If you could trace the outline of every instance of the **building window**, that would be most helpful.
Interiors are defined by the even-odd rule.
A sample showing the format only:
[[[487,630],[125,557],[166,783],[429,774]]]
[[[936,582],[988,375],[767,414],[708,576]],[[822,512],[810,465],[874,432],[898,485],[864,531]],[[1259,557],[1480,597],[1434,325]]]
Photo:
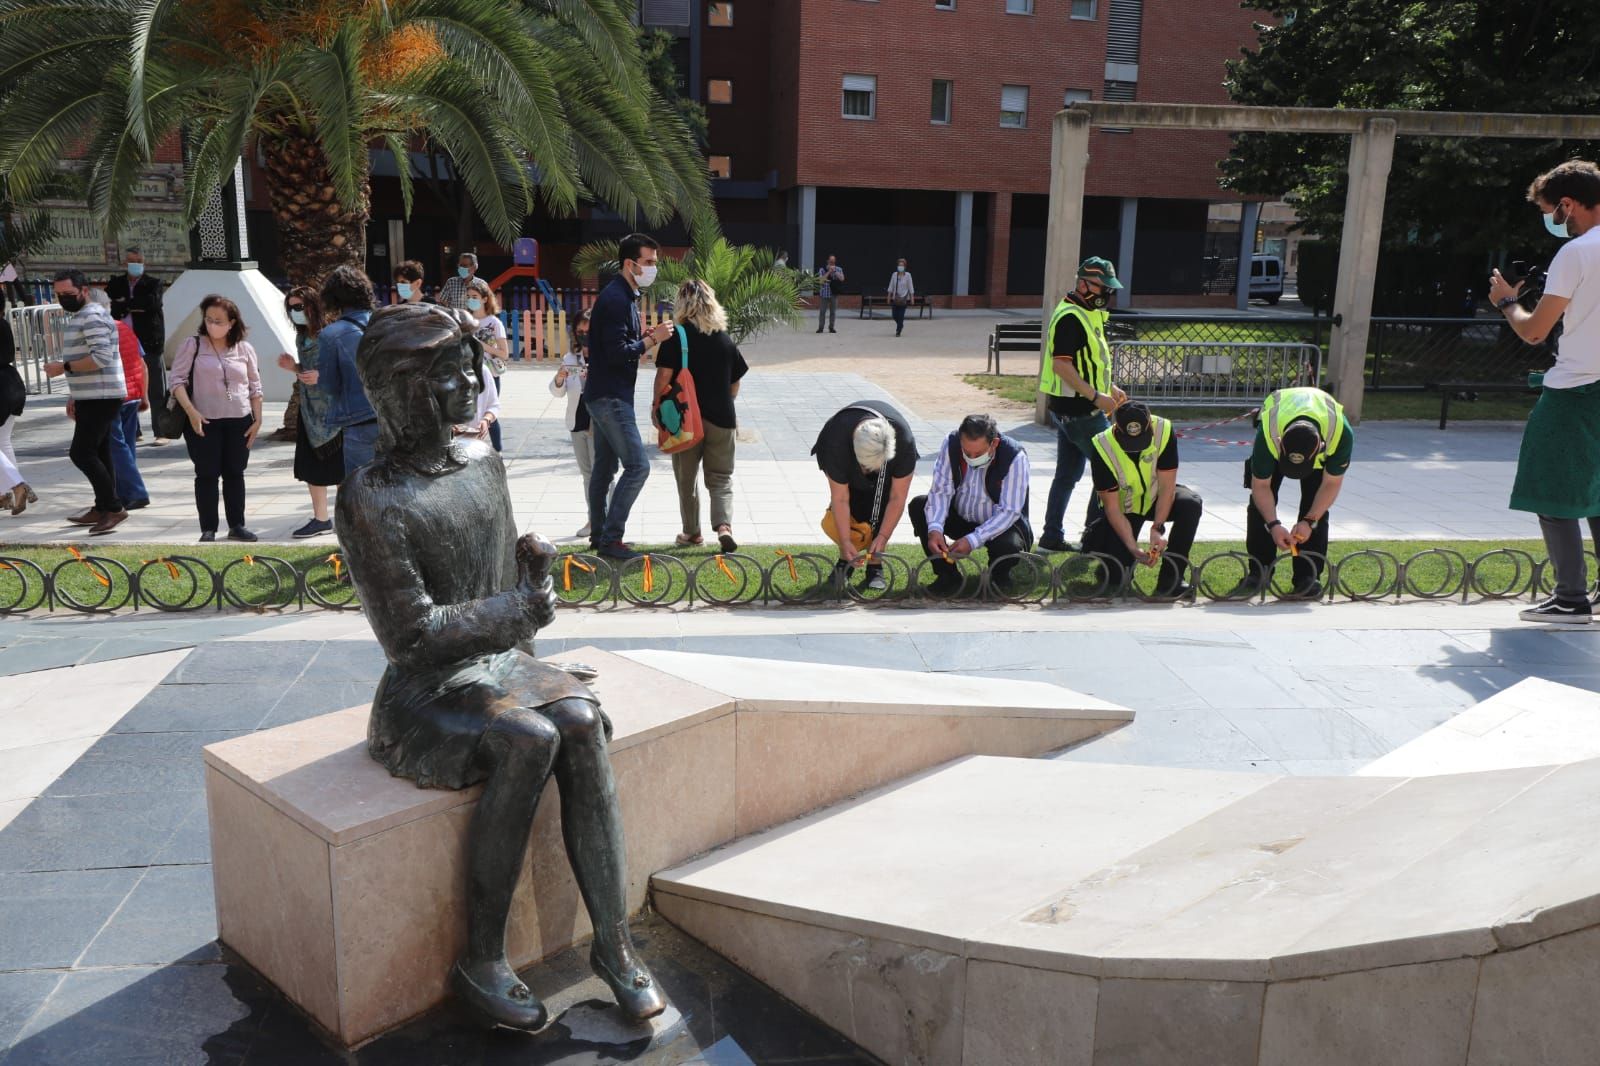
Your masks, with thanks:
[[[956,6],[956,0],[934,0],[934,8],[940,10],[954,10]]]
[[[733,81],[726,79],[713,79],[708,82],[707,99],[710,104],[733,104]]]
[[[1086,102],[1092,100],[1092,94],[1090,90],[1084,89],[1066,89],[1064,99],[1063,107],[1069,107],[1076,102]]]
[[[941,80],[937,79],[932,82],[931,113],[930,121],[934,124],[949,124],[952,119],[953,82],[949,80]]]
[[[843,79],[842,92],[842,114],[844,118],[859,119],[873,119],[875,115],[876,76],[846,74]]]
[[[733,4],[727,0],[709,0],[707,8],[707,24],[712,27],[733,27]]]
[[[1002,90],[1000,125],[1004,127],[1022,128],[1026,126],[1026,118],[1029,90],[1027,86],[1003,85]]]
[[[731,157],[727,155],[710,155],[707,160],[711,178],[726,179],[731,177]]]
[[[1006,0],[1006,11],[1008,14],[1033,15],[1033,0]]]
[[[1080,20],[1093,20],[1096,15],[1096,0],[1071,0],[1070,18]]]

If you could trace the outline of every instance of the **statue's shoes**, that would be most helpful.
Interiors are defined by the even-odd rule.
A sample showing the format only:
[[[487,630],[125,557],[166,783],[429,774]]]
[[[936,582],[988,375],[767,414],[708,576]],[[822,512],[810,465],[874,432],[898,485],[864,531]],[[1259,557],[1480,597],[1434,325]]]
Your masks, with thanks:
[[[611,989],[620,1009],[630,1018],[641,1021],[662,1013],[666,1007],[665,999],[648,970],[633,960],[628,952],[628,972],[626,976],[619,975],[606,964],[596,949],[592,949],[590,959],[592,969]]]
[[[451,987],[464,1002],[485,1020],[497,1025],[520,1030],[536,1031],[544,1027],[548,1020],[548,1013],[544,1005],[522,981],[516,980],[503,991],[493,991],[480,985],[467,974],[458,962],[452,968],[450,979]]]

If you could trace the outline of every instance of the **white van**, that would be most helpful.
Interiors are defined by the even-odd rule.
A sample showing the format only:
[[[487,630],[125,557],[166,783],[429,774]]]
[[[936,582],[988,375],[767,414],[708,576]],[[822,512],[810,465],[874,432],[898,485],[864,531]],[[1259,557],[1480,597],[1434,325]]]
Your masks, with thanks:
[[[1250,276],[1249,294],[1251,298],[1261,298],[1271,305],[1277,305],[1283,293],[1283,265],[1280,257],[1265,255],[1253,255]]]

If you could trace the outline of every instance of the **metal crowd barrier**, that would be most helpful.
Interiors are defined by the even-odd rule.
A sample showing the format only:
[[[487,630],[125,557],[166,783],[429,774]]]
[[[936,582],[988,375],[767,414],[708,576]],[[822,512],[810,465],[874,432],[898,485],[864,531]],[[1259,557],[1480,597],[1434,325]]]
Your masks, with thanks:
[[[1137,399],[1182,406],[1224,406],[1260,401],[1280,388],[1317,384],[1320,375],[1321,349],[1312,343],[1294,342],[1125,341],[1112,343],[1112,379]]]
[[[1312,602],[1400,600],[1507,600],[1548,595],[1554,583],[1549,563],[1517,548],[1495,549],[1472,561],[1451,548],[1427,548],[1405,559],[1376,548],[1355,552],[1335,562],[1302,550],[1299,556],[1320,570],[1320,583],[1310,597],[1291,587],[1290,555],[1279,556],[1269,576],[1243,552],[1221,553],[1190,567],[1182,557],[1164,556],[1162,566],[1125,568],[1111,556],[1091,553],[1049,557],[1027,553],[1013,558],[1003,579],[969,558],[956,563],[962,584],[948,597],[934,597],[927,586],[935,576],[934,558],[911,564],[893,555],[882,559],[887,590],[864,589],[857,576],[836,573],[832,555],[801,553],[782,556],[769,566],[737,553],[687,560],[652,554],[618,564],[589,554],[564,554],[554,562],[553,586],[562,606],[573,608],[702,606],[821,606],[845,604],[910,607],[995,605],[1050,607],[1127,602]],[[0,616],[60,608],[92,615],[126,608],[178,612],[217,610],[360,609],[359,600],[338,552],[302,571],[284,558],[246,554],[217,570],[198,558],[179,554],[144,560],[136,569],[110,558],[67,549],[70,554],[49,570],[25,558],[0,555]],[[1153,587],[1167,560],[1185,565],[1190,588],[1182,597],[1158,596]],[[77,575],[80,588],[65,579]]]
[[[43,369],[44,363],[53,359],[60,353],[63,343],[61,318],[65,314],[58,304],[11,307],[6,315],[16,342],[16,365],[28,393],[52,393],[54,382],[46,376]]]

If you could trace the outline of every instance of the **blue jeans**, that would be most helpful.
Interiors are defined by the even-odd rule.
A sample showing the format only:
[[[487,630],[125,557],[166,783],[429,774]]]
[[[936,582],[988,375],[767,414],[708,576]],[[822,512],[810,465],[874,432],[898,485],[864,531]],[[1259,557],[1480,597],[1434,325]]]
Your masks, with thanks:
[[[600,398],[587,401],[594,436],[594,460],[588,487],[588,504],[591,533],[595,544],[603,545],[621,542],[629,514],[650,472],[650,466],[636,422],[634,409],[631,404],[615,398]],[[620,464],[622,472],[613,491],[611,484]]]
[[[371,462],[375,456],[375,447],[379,430],[378,422],[374,421],[368,424],[344,427],[343,432],[343,456],[345,477],[347,478],[358,468]]]
[[[1049,416],[1057,431],[1058,454],[1053,479],[1049,491],[1043,531],[1043,538],[1063,537],[1064,517],[1074,488],[1083,475],[1094,436],[1110,427],[1109,419],[1097,409],[1092,414],[1066,419],[1052,412]],[[1097,494],[1092,493],[1086,513],[1085,528],[1100,511]]]
[[[141,501],[148,501],[149,496],[137,466],[135,444],[138,432],[139,400],[124,402],[116,419],[111,425],[110,446],[113,472],[118,496],[124,505]]]

